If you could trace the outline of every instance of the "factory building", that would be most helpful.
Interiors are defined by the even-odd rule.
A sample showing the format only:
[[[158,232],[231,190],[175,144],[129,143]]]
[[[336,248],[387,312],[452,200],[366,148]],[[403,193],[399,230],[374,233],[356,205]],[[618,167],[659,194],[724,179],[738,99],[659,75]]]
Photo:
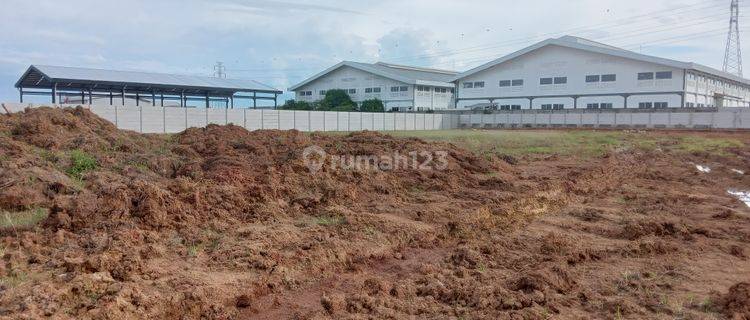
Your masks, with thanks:
[[[695,63],[677,61],[645,55],[577,37],[565,36],[560,38],[546,40],[459,74],[450,80],[456,84],[457,97],[454,104],[459,108],[489,103],[503,110],[524,109],[596,109],[629,108],[656,109],[662,108],[737,107],[747,107],[750,103],[750,80]]]
[[[288,89],[294,92],[296,101],[314,102],[323,99],[327,90],[338,89],[344,89],[356,103],[360,103],[365,100],[378,98],[383,101],[387,111],[395,110],[400,111],[415,111],[449,109],[454,107],[454,84],[450,81],[459,73],[450,71],[390,64],[379,62],[373,64],[343,61],[311,77]]]

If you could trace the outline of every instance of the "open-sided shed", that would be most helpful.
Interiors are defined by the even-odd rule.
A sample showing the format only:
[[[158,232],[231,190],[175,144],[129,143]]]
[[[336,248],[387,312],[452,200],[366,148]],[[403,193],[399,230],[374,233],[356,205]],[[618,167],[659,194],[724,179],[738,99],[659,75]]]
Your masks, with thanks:
[[[56,103],[64,97],[80,97],[80,102],[92,104],[93,99],[108,98],[110,106],[118,101],[124,105],[126,99],[134,99],[137,105],[144,102],[163,106],[165,100],[180,101],[180,106],[186,106],[188,101],[205,101],[206,108],[214,101],[224,102],[226,107],[234,107],[236,99],[244,99],[252,101],[252,107],[257,107],[257,100],[273,100],[276,108],[277,98],[281,91],[253,80],[231,79],[183,75],[68,67],[31,65],[14,86],[19,89],[20,103],[26,95],[40,95],[51,96],[51,103]]]

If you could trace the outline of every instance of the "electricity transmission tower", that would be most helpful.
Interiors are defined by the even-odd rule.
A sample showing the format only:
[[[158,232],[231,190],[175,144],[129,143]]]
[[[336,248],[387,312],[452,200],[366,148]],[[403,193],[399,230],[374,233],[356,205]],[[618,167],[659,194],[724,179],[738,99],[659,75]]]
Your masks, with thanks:
[[[727,38],[725,56],[724,55],[723,71],[734,74],[742,77],[742,61],[740,44],[738,23],[739,13],[739,0],[731,0],[731,13],[729,29]]]
[[[214,77],[219,78],[226,78],[226,69],[222,62],[217,62],[215,66],[214,67]]]

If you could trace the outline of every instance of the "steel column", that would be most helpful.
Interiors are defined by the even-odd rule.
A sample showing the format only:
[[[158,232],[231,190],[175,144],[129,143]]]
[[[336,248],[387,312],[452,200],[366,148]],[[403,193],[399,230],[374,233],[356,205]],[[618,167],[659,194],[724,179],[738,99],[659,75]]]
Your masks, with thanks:
[[[92,97],[92,91],[90,88],[88,91],[88,95],[89,105],[92,105],[93,100]]]
[[[156,99],[155,90],[152,90],[152,106],[156,106],[155,99]]]
[[[257,102],[256,98],[257,92],[253,92],[253,109],[257,109]]]
[[[230,99],[231,108],[233,109],[234,107],[234,101],[233,96],[230,96],[229,100]]]
[[[124,107],[125,104],[125,88],[123,87],[121,91],[121,102]]]
[[[84,105],[85,103],[85,91],[83,90],[81,90],[81,105]]]
[[[161,94],[160,95],[160,103],[161,107],[164,107],[164,97],[163,93]]]
[[[113,94],[112,90],[109,90],[109,97],[110,105],[113,105]]]
[[[23,87],[19,87],[19,102],[22,103],[23,103]]]
[[[278,105],[277,96],[276,92],[275,94],[274,92],[274,109],[276,109]]]
[[[209,95],[210,94],[206,93],[205,98],[205,107],[207,108],[211,107],[209,105]]]
[[[140,106],[139,105],[140,96],[138,92],[136,92],[135,96],[136,102],[136,106]]]

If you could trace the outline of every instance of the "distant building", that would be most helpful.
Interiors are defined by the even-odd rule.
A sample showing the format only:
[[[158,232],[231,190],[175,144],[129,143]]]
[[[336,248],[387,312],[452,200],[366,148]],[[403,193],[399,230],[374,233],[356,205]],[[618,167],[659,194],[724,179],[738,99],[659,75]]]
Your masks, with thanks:
[[[450,81],[459,73],[451,71],[406,66],[390,64],[380,62],[373,64],[343,61],[304,81],[291,87],[289,91],[295,92],[295,100],[313,102],[323,99],[327,90],[338,89],[344,89],[355,102],[359,103],[365,100],[377,98],[383,101],[387,110],[432,110],[453,108],[454,84]]]
[[[456,105],[463,108],[480,103],[497,103],[500,110],[521,109],[560,109],[659,108],[702,107],[746,107],[750,105],[750,80],[695,63],[677,61],[645,55],[577,37],[566,36],[555,39],[549,39],[457,75],[452,79],[457,85]]]

